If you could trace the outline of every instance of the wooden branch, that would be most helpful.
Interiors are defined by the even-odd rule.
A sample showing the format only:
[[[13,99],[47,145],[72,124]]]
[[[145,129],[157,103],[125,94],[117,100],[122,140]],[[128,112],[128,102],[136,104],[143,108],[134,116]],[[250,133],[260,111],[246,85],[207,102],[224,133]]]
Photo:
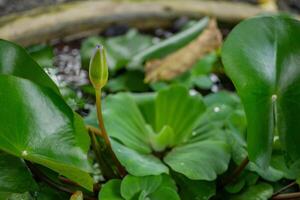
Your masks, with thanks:
[[[29,11],[0,18],[0,38],[6,39],[16,42],[25,46],[44,42],[58,38],[77,38],[97,33],[110,26],[116,24],[125,24],[142,29],[147,29],[152,28],[169,26],[174,19],[180,16],[185,16],[193,18],[199,18],[206,15],[215,17],[221,21],[231,23],[236,23],[246,18],[265,12],[265,10],[248,4],[224,2],[189,0],[174,0],[138,1],[140,2],[128,1],[104,1],[84,1],[67,3],[49,7],[39,8]]]

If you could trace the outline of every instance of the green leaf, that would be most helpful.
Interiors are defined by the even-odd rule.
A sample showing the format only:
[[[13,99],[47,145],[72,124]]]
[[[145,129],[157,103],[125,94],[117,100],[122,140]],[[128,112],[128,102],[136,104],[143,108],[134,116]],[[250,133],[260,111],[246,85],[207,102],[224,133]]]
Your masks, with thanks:
[[[0,152],[0,192],[19,193],[23,193],[27,191],[33,191],[37,190],[37,185],[33,179],[31,172],[29,170],[25,164],[22,160],[16,157],[10,155],[3,152]]]
[[[126,72],[122,74],[117,76],[116,78],[110,79],[110,80],[107,85],[104,89],[106,89],[113,93],[121,91],[141,92],[147,91],[149,90],[149,86],[145,83],[144,82],[145,75],[144,74],[142,71],[132,70],[128,71],[126,71]]]
[[[89,59],[92,54],[93,50],[95,46],[101,44],[106,47],[107,51],[108,65],[110,70],[114,71],[118,70],[123,67],[128,63],[132,56],[146,48],[152,45],[152,37],[138,33],[138,30],[133,29],[129,31],[124,35],[105,39],[102,37],[91,37],[83,41],[82,44],[81,50],[80,50],[84,67],[88,68]]]
[[[109,181],[105,184],[104,184],[99,194],[98,200],[123,200],[125,199],[121,196],[120,187],[121,189],[121,180],[115,179]]]
[[[164,126],[158,134],[152,134],[151,140],[151,144],[154,150],[159,152],[164,150],[172,145],[172,141],[174,141],[174,139],[175,135],[173,130],[170,126],[166,125],[167,126]]]
[[[190,179],[195,180],[206,180],[208,181],[215,180],[218,174],[224,173],[227,169],[230,158],[230,146],[227,144],[224,132],[216,129],[209,132],[199,134],[195,133],[197,135],[191,140],[184,144],[174,148],[163,160],[175,171],[183,174]]]
[[[156,190],[156,191],[151,194],[150,194],[148,198],[151,200],[158,200],[165,199],[176,200],[180,200],[180,198],[176,191],[177,190],[174,190],[168,187],[160,187],[160,188]]]
[[[179,193],[182,200],[200,200],[198,199],[204,200],[208,200],[213,196],[215,195],[216,191],[216,187],[214,182],[201,181],[191,180],[180,174],[175,174],[174,177],[179,187]]]
[[[204,97],[204,102],[207,107],[210,107],[224,104],[229,106],[235,108],[239,107],[241,102],[240,101],[239,97],[234,93],[226,91],[220,91],[216,93],[213,93],[209,94]]]
[[[136,177],[129,175],[123,179],[123,180],[121,184],[121,193],[123,197],[127,200],[134,198],[137,195],[139,195],[141,199],[145,200],[148,199],[152,200],[167,199],[169,198],[173,200],[178,200],[180,199],[176,191],[173,180],[168,176],[167,175],[153,176]]]
[[[300,126],[299,122],[300,118],[300,104],[298,103],[300,99],[300,72],[299,67],[300,58],[299,54],[300,48],[300,22],[283,15],[277,15],[275,16],[264,16],[252,18],[241,23],[230,33],[224,45],[222,53],[222,59],[227,73],[233,82],[244,105],[248,123],[248,134],[247,138],[249,155],[250,160],[265,168],[269,165],[271,158],[273,136],[278,132],[283,145],[291,157],[295,160],[300,159],[300,152],[298,148],[300,141],[300,137],[298,133]]]
[[[50,88],[58,94],[59,94],[59,90],[55,84],[51,79],[35,61],[31,57],[23,48],[17,45],[7,41],[0,39],[0,74],[4,74],[11,75],[22,78],[30,80],[39,85]]]
[[[211,52],[213,53],[210,53],[201,59],[196,63],[193,66],[191,72],[193,76],[203,75],[205,74],[209,74],[212,70],[214,63],[217,61],[218,57],[216,52]]]
[[[117,157],[129,173],[136,176],[158,175],[164,173],[168,173],[169,171],[167,167],[157,158],[154,156],[150,154],[144,154],[137,151],[133,149],[131,149],[113,140],[111,141],[112,143],[113,149]]]
[[[28,48],[27,49],[27,50],[32,57],[38,64],[44,68],[51,67],[53,67],[53,62],[54,54],[53,49],[51,46],[45,45],[34,45],[36,46],[32,46]]]
[[[229,200],[246,200],[244,199],[251,200],[267,200],[271,197],[273,193],[273,189],[272,186],[266,183],[259,183],[259,184],[251,186],[237,195],[233,195],[228,197]]]
[[[187,89],[181,86],[172,86],[172,87],[162,90],[158,94],[155,101],[155,109],[156,113],[155,118],[155,129],[157,133],[166,125],[173,129],[174,133],[174,139],[170,142],[173,146],[187,140],[191,136],[192,132],[199,120],[199,119],[205,110],[205,107],[201,95],[191,96],[189,95]]]
[[[192,77],[192,82],[198,87],[202,89],[210,89],[212,87],[213,83],[209,76],[207,75],[200,75],[196,77]]]
[[[116,58],[116,63],[115,68],[119,69],[121,67],[127,64],[131,59],[134,56],[138,53],[141,52],[152,45],[152,37],[145,35],[140,34],[136,29],[131,29],[123,36],[114,37],[107,40],[106,44],[110,51],[112,55],[119,55],[117,60]]]
[[[247,165],[247,169],[258,174],[264,179],[270,181],[277,181],[283,178],[291,179],[295,179],[296,175],[295,174],[292,170],[288,168],[282,152],[274,152],[272,156],[270,164],[267,168],[263,168],[259,166],[253,162],[251,162]],[[238,165],[247,157],[247,145],[245,141],[244,135],[236,129],[234,131],[232,128],[227,131],[229,142],[232,148],[232,157],[235,163]]]
[[[201,95],[190,96],[187,89],[181,86],[173,86],[160,91],[156,94],[145,94],[131,95],[127,93],[122,93],[108,96],[105,100],[103,113],[105,124],[108,134],[112,137],[113,149],[120,161],[130,173],[137,176],[154,175],[164,173],[168,173],[168,168],[156,156],[167,154],[164,160],[172,169],[181,173],[192,179],[214,180],[218,174],[223,173],[227,168],[230,157],[230,149],[226,142],[224,131],[214,129],[211,131],[207,130],[203,131],[195,129],[199,122],[201,115],[204,112],[205,108]],[[93,112],[88,121],[92,124],[96,125],[96,114]],[[165,149],[175,147],[170,153],[163,152]],[[217,156],[211,158],[212,154]]]
[[[103,105],[103,116],[105,124],[107,131],[111,137],[121,141],[127,146],[142,153],[150,153],[151,151],[149,144],[149,130],[147,130],[145,121],[136,104],[133,99],[129,94],[123,93],[119,93],[119,94],[107,97]],[[118,126],[115,125],[118,124]]]
[[[159,188],[162,181],[162,177],[160,176],[155,176],[137,177],[129,175],[127,176],[126,176],[122,182],[121,187],[121,192],[122,196],[126,199],[130,199],[135,196],[138,192],[145,191],[146,194],[148,194],[152,193],[158,189]]]
[[[39,86],[28,80],[5,75],[0,75],[0,103],[2,111],[0,114],[0,120],[4,124],[0,126],[0,149],[8,153],[45,166],[61,174],[82,185],[87,189],[92,190],[93,183],[92,179],[89,175],[90,167],[87,157],[87,153],[89,146],[89,139],[81,119],[76,115],[72,111],[58,94],[49,88]]]
[[[185,46],[203,32],[203,31],[207,26],[209,21],[209,17],[204,17],[204,18],[200,20],[192,26],[178,33],[171,37],[164,40],[163,41],[153,45],[143,51],[138,52],[131,60],[129,64],[130,69],[131,68],[135,68],[141,66],[143,62],[148,60],[160,58],[164,57],[169,54]]]

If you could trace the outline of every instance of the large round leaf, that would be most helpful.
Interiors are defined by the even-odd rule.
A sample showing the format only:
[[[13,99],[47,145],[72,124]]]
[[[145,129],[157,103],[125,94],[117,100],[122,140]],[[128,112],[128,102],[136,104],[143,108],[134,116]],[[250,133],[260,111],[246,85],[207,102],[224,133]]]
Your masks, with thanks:
[[[0,74],[4,74],[11,75],[31,80],[32,81],[39,85],[50,88],[58,94],[59,94],[58,88],[47,74],[43,70],[22,47],[7,41],[0,39]]]
[[[49,88],[39,86],[28,80],[6,75],[0,75],[0,104],[1,108],[0,117],[1,122],[0,131],[0,149],[11,154],[42,165],[47,167],[77,182],[86,188],[91,190],[93,182],[89,175],[90,167],[87,158],[87,152],[89,144],[84,125],[77,115],[75,115],[72,111],[58,94]]]
[[[299,148],[300,140],[299,130],[300,128],[300,91],[300,36],[300,22],[285,16],[279,15],[277,16],[265,16],[252,18],[241,23],[233,30],[225,42],[222,54],[222,59],[227,73],[232,80],[241,98],[244,105],[248,123],[248,143],[249,159],[266,168],[270,161],[272,148],[273,135],[278,132],[283,145],[293,159],[300,159],[300,153]]]

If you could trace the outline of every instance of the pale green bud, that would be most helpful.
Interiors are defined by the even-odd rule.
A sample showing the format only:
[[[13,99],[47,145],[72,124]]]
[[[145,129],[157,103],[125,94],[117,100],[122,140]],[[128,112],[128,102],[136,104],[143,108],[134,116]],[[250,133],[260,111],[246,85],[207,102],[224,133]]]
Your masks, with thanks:
[[[99,45],[97,45],[94,52],[93,56],[91,57],[89,69],[89,77],[92,84],[95,89],[102,89],[107,82],[108,78],[108,68],[106,58],[106,52],[103,46]]]

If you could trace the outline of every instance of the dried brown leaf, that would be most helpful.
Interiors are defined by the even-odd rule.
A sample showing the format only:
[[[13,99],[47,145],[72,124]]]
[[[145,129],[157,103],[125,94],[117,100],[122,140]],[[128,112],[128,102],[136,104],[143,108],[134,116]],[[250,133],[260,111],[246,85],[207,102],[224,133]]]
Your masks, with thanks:
[[[222,42],[222,36],[220,31],[217,26],[216,20],[212,19],[209,23],[208,27],[194,40],[189,43],[188,45],[169,55],[164,58],[151,60],[147,62],[145,67],[146,75],[145,82],[155,82],[159,80],[170,80],[186,71],[192,67],[196,62],[207,54],[213,51],[221,46]]]

